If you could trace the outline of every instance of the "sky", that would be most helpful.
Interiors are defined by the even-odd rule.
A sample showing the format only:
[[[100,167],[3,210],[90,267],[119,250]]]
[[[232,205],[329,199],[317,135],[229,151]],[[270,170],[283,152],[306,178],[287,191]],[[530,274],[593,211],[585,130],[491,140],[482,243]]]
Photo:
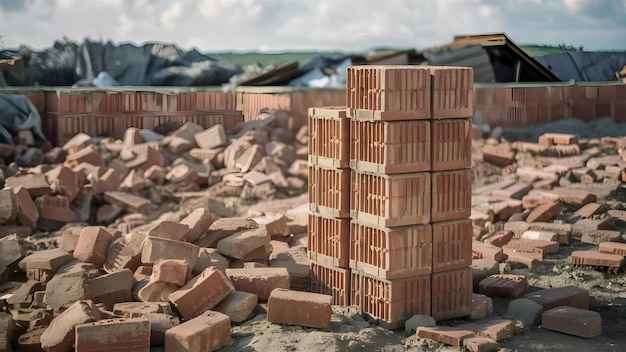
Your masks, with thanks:
[[[449,43],[455,35],[505,31],[516,44],[569,44],[589,50],[626,50],[626,0],[155,0],[0,0],[0,47],[15,48],[24,44],[36,49],[51,47],[55,40],[66,38],[79,42],[85,39],[141,44],[147,42],[175,43],[183,49],[196,48],[203,52],[238,51],[334,50],[357,52],[383,47],[424,49]]]

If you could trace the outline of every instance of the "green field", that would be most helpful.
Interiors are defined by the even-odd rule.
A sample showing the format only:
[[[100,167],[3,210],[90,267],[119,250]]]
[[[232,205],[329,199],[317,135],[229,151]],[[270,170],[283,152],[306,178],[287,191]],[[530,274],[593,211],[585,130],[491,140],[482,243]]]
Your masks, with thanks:
[[[257,64],[261,67],[295,61],[302,63],[314,56],[319,55],[332,58],[338,58],[355,53],[332,51],[295,51],[293,52],[267,53],[259,52],[229,52],[205,53],[209,56],[219,61],[229,62],[239,66],[244,66],[252,64]],[[561,52],[568,48],[574,50],[579,49],[572,46],[562,45],[520,45],[521,49],[532,57]],[[400,47],[398,50],[402,50]]]

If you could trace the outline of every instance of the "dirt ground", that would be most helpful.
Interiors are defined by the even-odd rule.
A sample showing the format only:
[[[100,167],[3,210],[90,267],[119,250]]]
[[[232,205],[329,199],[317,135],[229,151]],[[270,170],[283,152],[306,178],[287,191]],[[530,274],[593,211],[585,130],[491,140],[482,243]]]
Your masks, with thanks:
[[[599,312],[602,318],[602,336],[586,339],[551,331],[534,326],[522,333],[499,342],[499,351],[608,351],[626,351],[626,275],[623,271],[616,273],[590,267],[578,267],[569,263],[569,256],[573,250],[590,249],[598,246],[574,241],[569,245],[562,245],[559,253],[546,256],[543,262],[536,270],[516,269],[511,272],[526,275],[531,287],[526,293],[545,288],[573,285],[588,289],[592,298],[592,310]],[[219,350],[224,352],[281,351],[376,351],[389,352],[412,351],[463,351],[462,348],[448,346],[408,334],[403,329],[392,331],[370,324],[357,307],[335,307],[330,329],[326,331],[296,326],[284,326],[268,323],[264,314],[258,314],[250,320],[233,328],[229,344]],[[546,132],[576,133],[582,138],[598,138],[605,135],[626,136],[626,126],[618,125],[606,120],[599,120],[594,123],[585,123],[579,120],[564,120],[560,122],[521,129],[505,129],[503,138],[536,141],[539,134]],[[617,191],[600,197],[598,202],[607,204],[613,209],[626,209],[626,188],[620,187]],[[506,310],[510,299],[493,298],[493,316],[501,316]],[[245,215],[250,204],[244,204],[239,199],[227,199],[227,203],[241,215]],[[441,326],[469,322],[462,319],[440,322]],[[626,234],[626,222],[616,225],[622,228],[622,232]],[[54,239],[42,238],[42,243]],[[152,351],[164,351],[163,346]],[[503,172],[494,167],[494,172]],[[38,247],[49,247],[45,243]],[[482,183],[480,179],[474,182]]]

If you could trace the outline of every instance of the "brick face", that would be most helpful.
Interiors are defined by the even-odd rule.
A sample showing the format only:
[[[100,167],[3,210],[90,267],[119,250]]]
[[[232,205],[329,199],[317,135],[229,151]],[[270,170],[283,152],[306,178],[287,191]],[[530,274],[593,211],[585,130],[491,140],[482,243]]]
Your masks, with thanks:
[[[311,211],[330,218],[349,218],[350,214],[350,170],[346,169],[330,169],[311,166],[309,168],[308,188],[309,192],[309,206]]]
[[[381,66],[369,65],[367,66],[350,66],[347,71],[347,84],[346,95],[347,104],[350,109],[356,110],[353,118],[371,120],[391,120],[426,119],[430,118],[430,77],[428,68],[417,66]]]
[[[348,306],[350,305],[351,275],[351,270],[337,267],[324,265],[317,262],[311,262],[310,279],[311,292],[332,295],[332,305]]]
[[[436,119],[445,118],[465,118],[472,117],[473,113],[473,69],[468,67],[430,67],[430,71],[432,80],[432,117]]]
[[[432,289],[432,317],[437,321],[469,315],[471,304],[471,296],[473,287],[472,280],[472,268],[464,268],[455,270],[440,272],[431,275],[432,281],[431,285]]]
[[[310,259],[329,265],[347,268],[349,264],[350,228],[350,224],[349,219],[330,219],[310,214],[308,226],[308,254]]]
[[[430,173],[423,173],[392,175],[386,175],[363,173],[354,170],[352,174],[351,211],[350,216],[356,220],[386,226],[399,226],[415,224],[422,224],[430,222],[431,201],[430,188]]]
[[[351,221],[350,226],[350,268],[385,279],[396,279],[431,273],[432,247],[432,230],[430,225],[421,225],[391,228],[382,227]]]
[[[348,117],[348,111],[346,107],[326,107],[322,108],[309,108],[308,113],[309,138],[308,149],[309,161],[312,165],[331,168],[348,168],[350,155],[350,121]]]
[[[442,171],[469,168],[471,165],[471,119],[467,118],[465,119],[456,119],[436,120],[432,121],[432,132],[431,136],[432,144],[432,148],[431,171]]]
[[[362,171],[391,174],[429,171],[431,154],[430,121],[411,121],[373,122],[352,120],[350,129],[351,137],[350,160],[350,167]]]
[[[472,256],[472,245],[473,233],[471,220],[467,219],[456,220],[436,223],[432,223],[433,231],[433,272],[439,272],[466,267],[471,264]]]
[[[431,221],[436,222],[464,218],[468,218],[471,213],[471,188],[472,184],[471,180],[472,176],[470,169],[459,170],[443,172],[435,172],[431,173],[432,192],[432,206]]]
[[[406,320],[414,315],[430,315],[431,309],[431,288],[429,275],[414,276],[410,278],[390,280],[382,279],[362,273],[352,271],[351,304],[356,305],[375,319],[379,325],[390,329],[394,329],[403,326]]]

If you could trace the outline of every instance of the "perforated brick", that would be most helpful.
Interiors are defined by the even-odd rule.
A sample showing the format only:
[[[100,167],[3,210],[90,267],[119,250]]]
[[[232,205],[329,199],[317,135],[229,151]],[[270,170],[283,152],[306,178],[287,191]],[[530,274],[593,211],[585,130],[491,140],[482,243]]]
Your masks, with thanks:
[[[399,226],[417,224],[424,224],[430,222],[431,205],[430,182],[430,173],[419,173],[394,175],[372,174],[353,171],[351,185],[352,189],[350,206],[351,210],[350,214],[352,218],[360,222],[376,224],[384,226]]]
[[[310,259],[324,264],[346,268],[349,266],[350,250],[350,219],[334,219],[326,218],[310,214],[308,225],[308,255]]]
[[[350,218],[350,195],[351,191],[350,182],[350,175],[351,173],[349,169],[331,169],[309,166],[309,172],[308,183],[309,209],[313,212],[329,218]]]
[[[351,304],[356,305],[376,320],[380,326],[391,329],[395,329],[404,326],[405,321],[414,315],[431,315],[431,288],[429,275],[424,275],[401,279],[387,280],[354,271],[352,271]],[[469,275],[471,293],[471,271]]]
[[[474,80],[473,69],[469,67],[454,67],[448,66],[444,67],[438,66],[431,66],[430,71],[432,82],[431,92],[432,98],[432,117],[436,119],[445,118],[463,118],[472,117],[473,113],[473,86]]]
[[[442,172],[435,172],[431,173],[432,195],[432,203],[431,222],[437,222],[464,218],[468,218],[471,213],[472,173],[470,169],[457,170]]]
[[[317,107],[308,109],[308,129],[309,133],[308,146],[308,157],[311,165],[330,168],[348,168],[350,155],[350,121],[348,117],[348,109],[345,107]]]
[[[430,118],[431,90],[431,79],[428,67],[412,65],[411,66],[389,65],[381,66],[373,65],[365,66],[350,66],[347,70],[346,100],[348,108],[355,110],[351,118],[362,120],[402,120],[425,119]]]
[[[325,265],[315,262],[311,262],[310,279],[311,279],[310,286],[311,292],[326,294],[333,296],[332,305],[348,306],[350,305],[351,281],[351,270]]]
[[[350,226],[350,268],[385,279],[396,279],[431,273],[432,249],[432,229],[430,225],[421,225],[389,228],[351,221]]]
[[[472,279],[472,268],[463,268],[454,270],[439,272],[431,275],[432,281],[431,285],[432,289],[432,312],[431,316],[437,321],[444,320],[466,316],[470,314],[471,304],[471,297],[473,288]]]
[[[361,171],[390,174],[426,171],[430,169],[431,146],[430,129],[430,121],[413,121],[373,122],[352,120],[351,125],[350,167]]]
[[[466,267],[471,264],[472,256],[472,245],[473,233],[471,220],[467,219],[456,220],[434,223],[432,224],[433,230],[433,272],[439,272]]]
[[[431,171],[441,171],[470,168],[471,164],[471,119],[447,119],[445,120],[436,120],[432,121],[432,133],[431,137],[432,147]]]

